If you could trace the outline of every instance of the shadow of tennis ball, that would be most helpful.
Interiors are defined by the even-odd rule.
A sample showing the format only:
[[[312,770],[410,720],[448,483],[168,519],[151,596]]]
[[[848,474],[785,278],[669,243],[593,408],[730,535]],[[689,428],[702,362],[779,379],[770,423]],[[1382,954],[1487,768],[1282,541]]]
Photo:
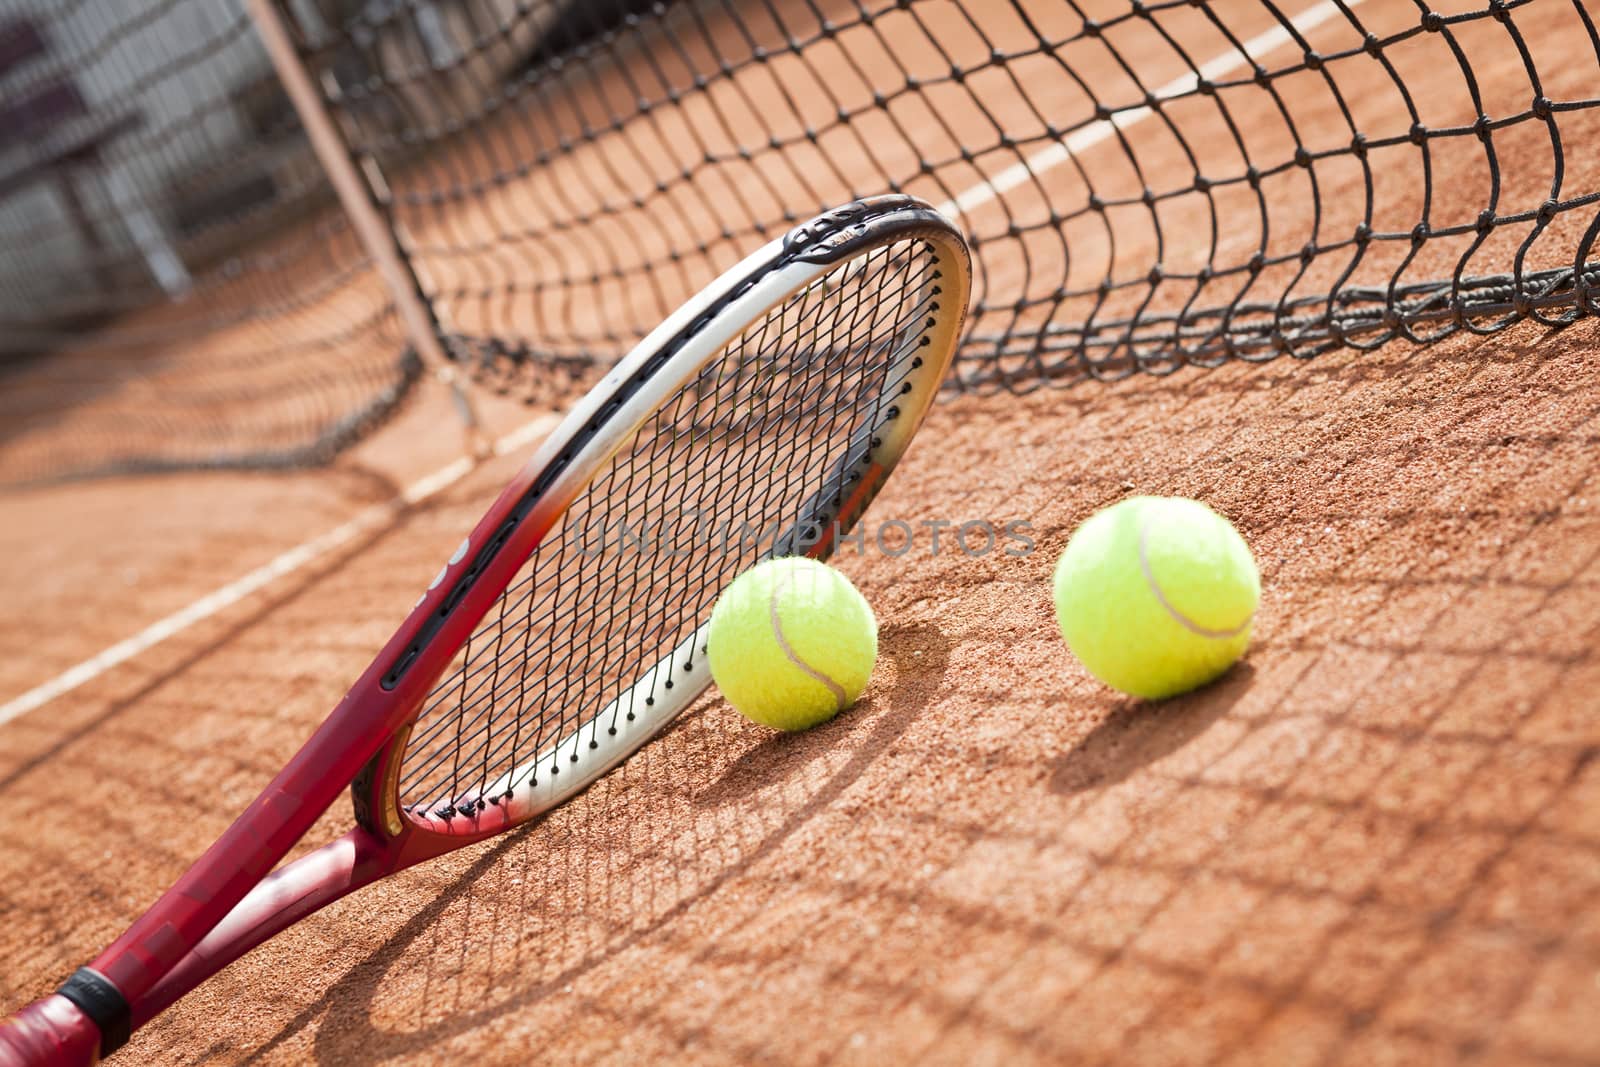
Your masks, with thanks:
[[[1214,684],[1185,695],[1160,702],[1123,699],[1111,711],[1079,744],[1055,761],[1048,780],[1049,789],[1056,794],[1069,794],[1107,787],[1119,783],[1139,769],[1156,762],[1189,744],[1222,718],[1248,691],[1254,679],[1254,667],[1242,661]]]
[[[323,1065],[417,1058],[540,1005],[560,1016],[568,989],[622,953],[670,944],[675,923],[753,869],[789,855],[789,842],[883,759],[946,686],[952,641],[936,625],[886,626],[880,633],[879,670],[868,698],[815,731],[776,735],[744,721],[710,694],[616,770],[536,824],[491,843],[477,857],[462,853],[408,873],[427,897],[396,930],[338,977],[248,1057],[261,1060],[282,1053],[313,1025],[312,1058]],[[650,1004],[630,1003],[626,1025],[640,1030],[651,1026]],[[730,756],[729,743],[745,730],[758,737],[749,750]],[[698,789],[690,784],[697,771],[714,771]]]
[[[879,662],[869,686],[857,704],[821,725],[799,733],[778,733],[751,726],[765,734],[764,740],[734,761],[715,782],[700,791],[695,801],[701,806],[716,806],[744,801],[757,791],[806,771],[823,758],[838,759],[840,744],[850,744],[852,748],[881,743],[877,721],[892,709],[898,732],[927,707],[939,691],[950,659],[951,639],[934,625],[919,624],[908,626],[885,626],[879,632]]]

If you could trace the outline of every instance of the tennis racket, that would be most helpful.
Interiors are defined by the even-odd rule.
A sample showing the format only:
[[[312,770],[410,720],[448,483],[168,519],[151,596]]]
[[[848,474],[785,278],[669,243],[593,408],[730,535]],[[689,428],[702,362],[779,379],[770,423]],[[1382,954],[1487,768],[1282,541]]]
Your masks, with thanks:
[[[454,552],[389,643],[295,757],[174,886],[92,963],[0,1027],[0,1065],[89,1064],[120,1047],[131,1033],[230,962],[315,910],[384,876],[529,822],[579,792],[657,733],[707,688],[706,623],[717,594],[737,575],[764,558],[802,554],[824,559],[867,507],[904,451],[938,389],[959,338],[970,291],[970,259],[963,239],[946,218],[913,197],[887,196],[855,202],[800,225],[735,266],[646,337],[567,416]],[[356,824],[340,838],[278,869],[283,857],[348,785]]]

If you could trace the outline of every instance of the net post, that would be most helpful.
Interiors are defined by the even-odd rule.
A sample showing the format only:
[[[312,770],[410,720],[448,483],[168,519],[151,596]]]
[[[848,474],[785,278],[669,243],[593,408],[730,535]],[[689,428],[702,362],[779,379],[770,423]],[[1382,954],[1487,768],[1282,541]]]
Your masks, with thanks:
[[[406,252],[387,208],[388,190],[370,157],[357,161],[295,45],[277,0],[246,0],[249,14],[277,75],[302,124],[313,149],[361,243],[375,263],[399,315],[406,334],[421,360],[450,390],[465,431],[469,450],[480,460],[491,451],[475,407],[444,347],[442,326],[426,294],[416,267]]]

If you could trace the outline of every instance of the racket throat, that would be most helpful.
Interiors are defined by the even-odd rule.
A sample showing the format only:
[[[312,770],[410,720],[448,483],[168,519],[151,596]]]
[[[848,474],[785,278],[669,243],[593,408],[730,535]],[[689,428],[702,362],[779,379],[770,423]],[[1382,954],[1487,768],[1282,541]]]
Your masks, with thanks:
[[[406,831],[406,823],[400,812],[397,798],[401,759],[412,730],[409,724],[397,731],[395,737],[363,766],[351,782],[351,800],[357,825],[381,838],[400,837]]]

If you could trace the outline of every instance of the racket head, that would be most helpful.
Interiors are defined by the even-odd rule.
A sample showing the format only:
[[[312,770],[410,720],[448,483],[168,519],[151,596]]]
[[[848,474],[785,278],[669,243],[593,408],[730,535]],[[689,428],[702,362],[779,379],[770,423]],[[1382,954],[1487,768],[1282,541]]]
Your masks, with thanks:
[[[308,913],[386,874],[532,819],[572,796],[658,732],[707,687],[703,626],[717,593],[743,569],[774,554],[825,556],[859,518],[905,450],[939,387],[961,332],[971,284],[968,251],[954,226],[924,203],[899,195],[857,202],[808,222],[744,260],[655,330],[576,407],[502,493],[433,581],[399,630],[314,736],[255,802],[152,909],[65,986],[0,1025],[0,1062],[87,1064],[121,1045],[129,1032],[232,960]],[[697,568],[655,551],[631,563],[621,552],[601,552],[572,568],[577,538],[597,520],[702,498],[722,518],[753,517],[762,536],[718,552],[689,553]],[[358,827],[339,840],[268,874],[351,775]],[[512,745],[440,774],[427,766],[464,740],[463,714],[490,709],[484,739],[512,735]],[[633,610],[636,595],[648,595],[669,624],[650,628],[651,613]],[[485,699],[471,680],[491,678]],[[718,480],[724,466],[747,477]],[[615,626],[619,613],[643,627]],[[599,646],[601,656],[569,654]]]
[[[376,687],[367,698],[411,711],[352,784],[358,823],[393,843],[398,867],[527,822],[571,797],[659,732],[706,689],[705,624],[717,593],[742,570],[776,554],[828,558],[841,534],[849,533],[903,454],[935,397],[960,338],[972,282],[965,240],[949,220],[915,197],[885,196],[852,203],[804,223],[746,258],[668,318],[610,372],[549,436],[444,566],[363,683]],[[687,546],[649,543],[649,520],[694,514]]]

